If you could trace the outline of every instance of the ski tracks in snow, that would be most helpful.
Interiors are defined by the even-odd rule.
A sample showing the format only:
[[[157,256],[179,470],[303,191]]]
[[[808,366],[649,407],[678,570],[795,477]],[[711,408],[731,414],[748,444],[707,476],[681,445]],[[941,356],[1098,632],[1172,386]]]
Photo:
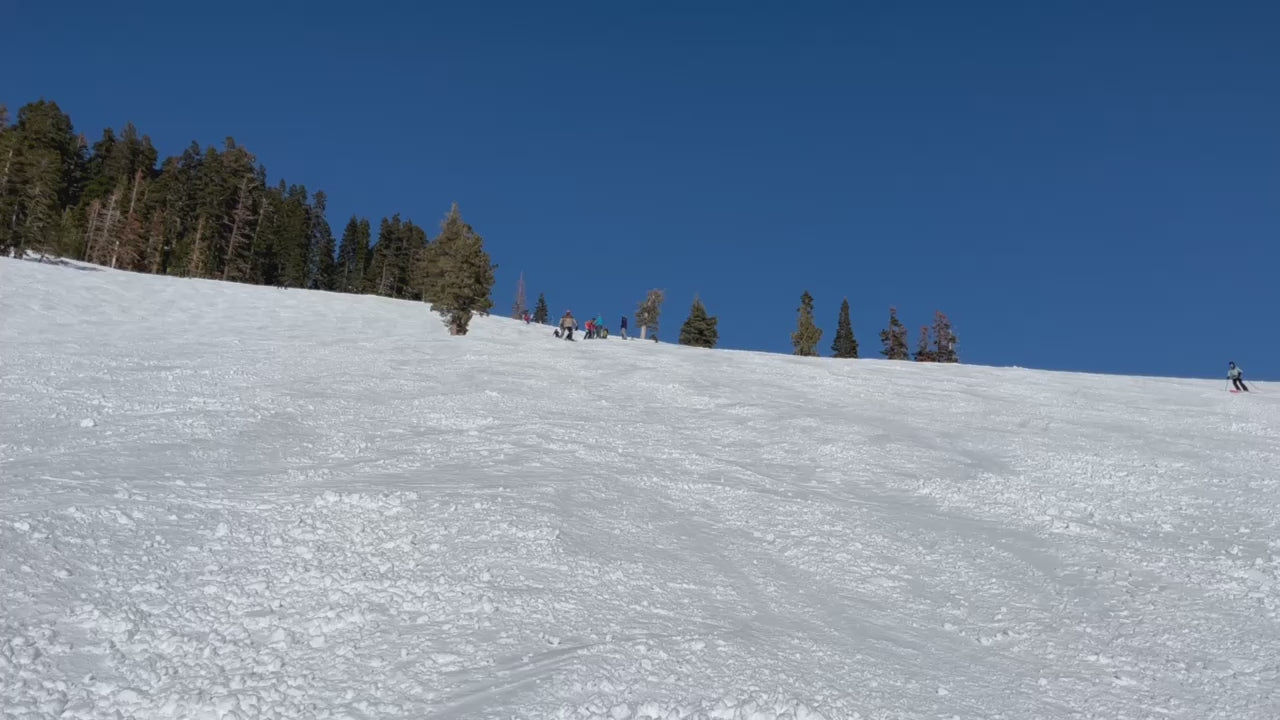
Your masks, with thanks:
[[[92,273],[0,260],[4,366],[0,371],[0,704],[12,718],[270,718],[513,717],[622,718],[1268,718],[1277,715],[1280,528],[1277,523],[1280,412],[1268,397],[1234,398],[1201,383],[709,352],[634,341],[555,341],[544,328],[481,317],[467,339],[450,338],[421,304],[105,272]]]

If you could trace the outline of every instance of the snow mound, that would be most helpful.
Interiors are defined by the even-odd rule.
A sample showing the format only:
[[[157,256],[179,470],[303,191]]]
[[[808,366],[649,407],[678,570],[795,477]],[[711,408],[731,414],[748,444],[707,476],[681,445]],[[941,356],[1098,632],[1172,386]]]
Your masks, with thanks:
[[[0,707],[5,718],[787,718],[1274,718],[1280,715],[1280,405],[1268,391],[1230,396],[1218,381],[1145,379],[708,351],[634,341],[555,341],[547,328],[482,316],[466,338],[452,338],[421,303],[68,268],[0,258]]]

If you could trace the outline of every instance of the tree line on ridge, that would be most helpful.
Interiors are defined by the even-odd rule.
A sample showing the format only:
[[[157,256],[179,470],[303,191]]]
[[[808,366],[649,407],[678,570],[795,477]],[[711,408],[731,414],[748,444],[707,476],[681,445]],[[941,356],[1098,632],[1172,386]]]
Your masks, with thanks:
[[[484,248],[483,238],[463,219],[455,203],[445,215],[435,236],[399,213],[380,219],[376,243],[370,219],[353,215],[336,238],[326,217],[327,194],[282,180],[270,184],[265,166],[247,149],[228,136],[220,148],[192,143],[181,154],[161,159],[150,139],[128,123],[118,132],[108,127],[93,144],[75,130],[70,117],[54,102],[41,100],[23,105],[12,124],[7,109],[0,104],[0,252],[20,258],[29,253],[72,258],[123,270],[267,285],[376,295],[429,302],[453,334],[466,334],[471,317],[491,311],[495,266]],[[956,338],[946,315],[937,311],[932,326],[922,326],[914,355],[909,349],[906,328],[891,307],[888,328],[880,332],[884,358],[957,363]],[[683,345],[712,348],[719,343],[718,321],[696,295],[677,339]],[[806,291],[802,296],[792,343],[795,355],[816,356],[823,332],[814,322],[812,296]],[[638,305],[634,316],[640,336],[657,338],[664,292],[654,288]],[[846,298],[841,307],[831,355],[838,358],[859,358]],[[540,293],[531,320],[542,324],[550,321],[545,296]],[[521,318],[525,311],[525,283],[521,274],[512,316]]]

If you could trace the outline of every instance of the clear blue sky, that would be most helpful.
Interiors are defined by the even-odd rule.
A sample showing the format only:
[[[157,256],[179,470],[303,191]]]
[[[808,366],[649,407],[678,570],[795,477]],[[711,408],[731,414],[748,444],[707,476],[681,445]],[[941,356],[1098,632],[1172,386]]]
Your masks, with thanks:
[[[728,2],[335,2],[103,3],[0,0],[0,43],[5,56],[0,98],[12,108],[43,96],[57,101],[89,137],[132,120],[166,154],[231,135],[258,155],[273,176],[328,192],[331,223],[338,233],[352,212],[377,220],[397,211],[432,230],[454,200],[500,264],[495,300],[505,313],[522,269],[533,297],[544,290],[554,312],[629,314],[649,287],[668,289],[662,337],[674,340],[696,291],[720,319],[722,346],[788,352],[800,293],[813,293],[827,354],[841,298],[848,295],[864,355],[874,354],[892,303],[915,334],[938,307],[951,314],[964,362],[1124,373],[1221,377],[1232,358],[1253,377],[1280,377],[1280,2]]]

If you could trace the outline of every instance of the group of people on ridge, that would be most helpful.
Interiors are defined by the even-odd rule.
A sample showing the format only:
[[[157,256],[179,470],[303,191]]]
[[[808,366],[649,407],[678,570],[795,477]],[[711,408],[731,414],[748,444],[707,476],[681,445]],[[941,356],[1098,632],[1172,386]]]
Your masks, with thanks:
[[[584,339],[603,339],[608,337],[609,329],[604,323],[602,316],[598,314],[595,318],[588,319],[585,324]],[[554,336],[573,341],[573,332],[579,328],[578,322],[571,311],[566,310],[565,314],[561,317],[558,327],[554,332]],[[624,314],[620,321],[621,337],[627,340],[627,318]]]
[[[579,329],[578,321],[570,310],[566,310],[553,334],[557,337],[572,341],[574,331]],[[584,339],[603,339],[608,337],[609,331],[601,315],[597,314],[595,318],[588,319],[585,325]],[[1232,361],[1228,363],[1228,372],[1227,376],[1236,392],[1249,392],[1248,386],[1244,383],[1242,370]],[[627,333],[628,319],[624,314],[620,319],[620,330],[622,339],[628,339]],[[524,311],[522,318],[526,324],[531,323],[532,317],[529,311]]]

